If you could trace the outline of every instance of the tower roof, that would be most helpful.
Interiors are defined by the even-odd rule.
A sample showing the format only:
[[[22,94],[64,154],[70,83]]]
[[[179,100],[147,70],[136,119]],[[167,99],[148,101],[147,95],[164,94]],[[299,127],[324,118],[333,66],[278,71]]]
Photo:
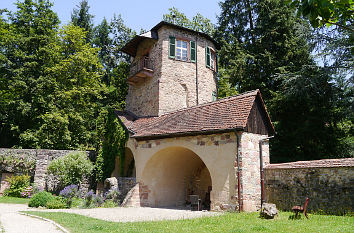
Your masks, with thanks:
[[[140,35],[137,35],[123,46],[120,50],[123,52],[128,54],[132,56],[135,56],[137,49],[137,45],[143,40],[147,39],[154,40],[158,40],[158,35],[157,31],[163,26],[168,26],[182,30],[183,30],[198,34],[204,37],[214,43],[214,44],[217,49],[221,49],[219,45],[211,36],[206,33],[197,31],[171,23],[164,21],[162,21],[156,25],[149,31]]]

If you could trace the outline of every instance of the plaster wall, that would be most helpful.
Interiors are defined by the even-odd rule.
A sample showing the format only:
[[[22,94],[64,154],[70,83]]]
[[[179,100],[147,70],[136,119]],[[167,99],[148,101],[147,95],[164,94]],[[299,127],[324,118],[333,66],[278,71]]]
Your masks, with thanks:
[[[202,165],[201,160],[210,175],[212,185],[211,198],[211,209],[217,210],[226,209],[235,210],[238,202],[237,197],[237,182],[236,173],[237,169],[236,156],[237,149],[236,140],[236,135],[232,133],[217,134],[183,137],[169,138],[145,141],[137,141],[131,137],[128,141],[127,146],[131,149],[135,159],[136,165],[136,178],[140,186],[135,188],[133,200],[141,200],[140,206],[155,206],[159,204],[154,197],[157,196],[153,192],[164,193],[164,196],[172,196],[176,194],[177,190],[164,190],[163,186],[155,185],[152,189],[153,177],[158,177],[157,172],[165,169],[177,169],[170,173],[175,175],[183,165],[187,164],[186,170],[195,168]],[[182,177],[175,178],[171,175],[170,182],[176,182],[176,187],[183,183]],[[158,160],[165,156],[164,161],[169,161],[170,165],[164,168],[164,163],[159,163]],[[202,190],[207,189],[208,181],[203,181],[200,185]],[[205,176],[206,171],[201,170],[201,176]],[[180,205],[179,198],[175,198]],[[140,194],[140,199],[135,196]],[[184,174],[192,174],[186,171]],[[177,194],[183,196],[183,193]],[[202,198],[204,194],[200,194]],[[175,168],[171,165],[175,165]]]

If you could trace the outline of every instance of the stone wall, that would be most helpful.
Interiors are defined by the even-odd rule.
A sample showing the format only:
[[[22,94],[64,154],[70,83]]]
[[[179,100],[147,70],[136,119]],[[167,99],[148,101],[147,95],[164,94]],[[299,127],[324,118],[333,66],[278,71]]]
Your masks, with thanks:
[[[241,133],[240,136],[240,146],[239,151],[240,155],[241,177],[241,183],[242,185],[241,190],[242,206],[244,211],[255,211],[260,209],[261,201],[261,195],[260,172],[260,160],[259,141],[267,136],[263,135],[248,133]],[[269,146],[268,141],[264,141],[262,145],[263,165],[269,164]]]
[[[118,187],[120,191],[123,196],[127,196],[126,195],[136,184],[136,178],[134,177],[117,177],[118,185]]]
[[[272,164],[265,167],[265,180],[266,202],[275,203],[279,209],[286,210],[290,210],[293,205],[303,205],[306,197],[310,197],[309,206],[309,211],[316,212],[323,212],[333,214],[340,214],[353,212],[354,202],[353,196],[354,192],[354,159],[337,159],[327,160],[307,161],[279,164]]]
[[[159,109],[159,81],[161,66],[161,44],[155,42],[151,40],[145,40],[140,43],[137,51],[137,55],[134,60],[140,59],[146,52],[150,50],[149,54],[149,58],[153,60],[153,68],[154,70],[153,77],[146,79],[134,85],[129,83],[128,93],[126,99],[126,109],[130,111],[139,116],[157,116]]]
[[[164,26],[158,30],[159,39],[159,43],[162,43],[162,62],[160,82],[159,93],[159,115],[168,112],[177,110],[183,108],[197,105],[196,79],[196,75],[198,75],[198,105],[212,101],[212,94],[214,90],[216,93],[216,72],[206,67],[205,50],[206,46],[211,47],[215,52],[215,47],[213,43],[205,38],[198,35],[198,34],[174,28],[168,26]],[[196,41],[197,47],[197,62],[181,61],[169,57],[169,38],[170,36],[189,41]],[[195,72],[197,68],[199,72]]]
[[[36,161],[36,166],[34,174],[30,174],[34,180],[34,182],[38,188],[43,189],[54,184],[48,184],[47,169],[48,165],[52,160],[63,156],[76,151],[72,150],[58,150],[36,149],[18,149],[0,148],[0,154],[14,154],[20,156],[27,156]],[[95,159],[95,155],[94,151],[86,151],[87,154],[92,161],[96,160]],[[7,171],[0,171],[2,173]]]

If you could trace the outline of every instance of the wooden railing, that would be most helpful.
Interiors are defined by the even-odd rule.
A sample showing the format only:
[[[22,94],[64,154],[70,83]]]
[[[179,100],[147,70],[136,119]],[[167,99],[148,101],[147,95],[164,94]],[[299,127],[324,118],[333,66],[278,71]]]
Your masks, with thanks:
[[[149,70],[153,71],[153,61],[148,57],[144,56],[132,63],[130,70],[130,76],[134,76],[135,75],[141,71],[146,69]]]

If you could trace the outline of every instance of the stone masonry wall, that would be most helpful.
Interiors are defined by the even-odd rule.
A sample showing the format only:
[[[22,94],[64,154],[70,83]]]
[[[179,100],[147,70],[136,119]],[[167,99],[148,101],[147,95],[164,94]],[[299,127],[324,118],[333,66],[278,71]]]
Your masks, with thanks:
[[[159,93],[159,115],[168,112],[197,105],[196,86],[196,67],[198,67],[198,100],[199,104],[207,103],[212,101],[212,92],[217,90],[216,83],[216,72],[206,67],[205,60],[205,47],[208,46],[215,50],[215,47],[212,42],[194,33],[174,28],[168,26],[164,26],[158,30],[159,40],[158,44],[162,44],[162,62]],[[184,39],[190,41],[196,41],[197,45],[197,62],[195,63],[188,61],[180,61],[169,57],[169,37],[173,35],[177,39]]]
[[[126,109],[130,111],[139,116],[157,116],[159,109],[159,81],[161,66],[161,44],[154,42],[150,40],[146,40],[141,42],[139,46],[137,51],[137,55],[134,59],[139,59],[150,49],[149,57],[153,62],[154,73],[152,78],[148,78],[141,82],[134,85],[130,84],[129,86],[128,93],[126,99]]]
[[[293,167],[297,162],[284,164],[287,166],[279,167],[282,164],[274,165],[269,165],[265,170],[265,180],[266,202],[275,203],[279,209],[286,210],[290,210],[293,205],[303,205],[307,196],[310,198],[308,209],[314,212],[323,212],[333,214],[353,213],[354,201],[353,195],[354,193],[354,159],[352,159],[352,164],[345,167],[340,167],[335,165],[332,167],[312,167],[317,161],[308,161],[303,167]]]
[[[0,148],[0,154],[15,154],[19,156],[25,155],[30,157],[36,161],[36,166],[34,174],[29,174],[34,178],[34,182],[37,186],[39,188],[43,189],[53,184],[48,184],[47,173],[47,168],[50,162],[54,159],[58,158],[75,151],[71,150],[58,150],[36,149],[18,149]],[[92,161],[95,156],[93,151],[85,151]]]
[[[149,58],[153,60],[154,72],[152,78],[147,78],[139,83],[133,85],[129,84],[128,94],[126,100],[126,109],[134,113],[139,116],[156,116],[168,112],[196,105],[196,67],[198,67],[198,96],[200,104],[212,101],[212,93],[217,90],[216,83],[216,72],[206,67],[205,60],[205,47],[209,45],[215,52],[215,47],[211,41],[199,36],[195,33],[185,31],[166,26],[164,26],[158,30],[158,41],[156,42],[149,40],[142,41],[139,45],[135,59],[136,60],[147,53],[150,49]],[[197,63],[186,61],[180,61],[169,58],[169,36],[174,36],[183,39],[197,41]]]
[[[261,201],[261,191],[260,172],[259,145],[259,141],[267,136],[263,135],[248,133],[242,133],[240,136],[240,149],[241,183],[242,185],[241,190],[241,194],[243,205],[243,211],[255,211],[260,209]],[[263,165],[269,164],[269,146],[268,141],[264,141],[262,145]]]

